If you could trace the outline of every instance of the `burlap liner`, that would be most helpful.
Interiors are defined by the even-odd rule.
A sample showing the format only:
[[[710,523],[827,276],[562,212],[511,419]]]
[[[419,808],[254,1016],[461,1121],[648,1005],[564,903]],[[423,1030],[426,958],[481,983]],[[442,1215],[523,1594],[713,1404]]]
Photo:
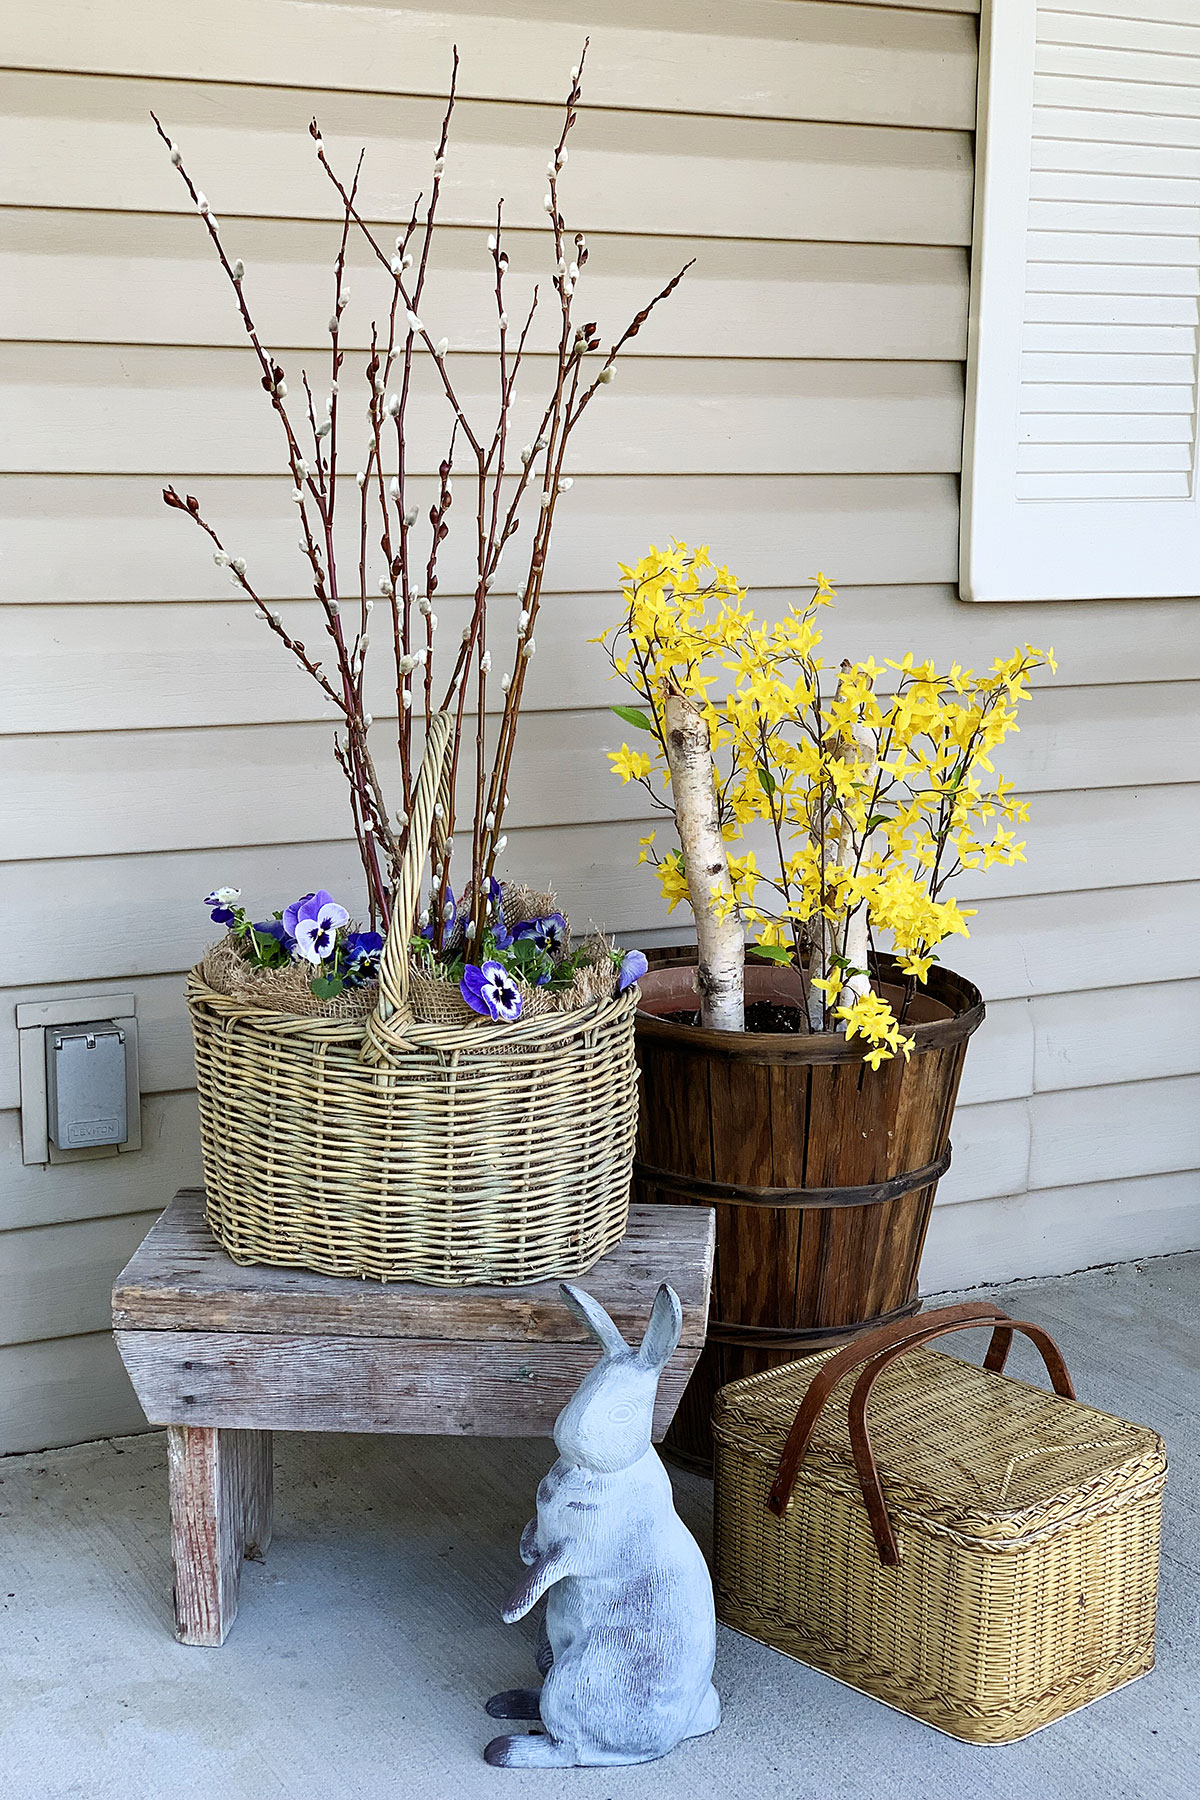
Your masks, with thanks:
[[[310,964],[297,962],[271,969],[258,968],[246,959],[239,941],[231,932],[207,951],[202,966],[204,981],[216,992],[256,1007],[303,1016],[350,1020],[367,1018],[378,1000],[378,982],[373,980],[325,1001],[313,996],[310,986],[315,970]],[[569,1012],[614,995],[618,972],[612,960],[612,944],[601,934],[592,934],[583,945],[587,958],[568,987],[551,992],[514,979],[521,996],[523,1019]],[[437,1024],[478,1024],[481,1016],[466,1004],[457,982],[417,961],[410,961],[410,1003],[417,1022]],[[547,916],[557,910],[555,896],[515,885],[504,887],[502,904],[505,923],[510,930],[518,923]],[[464,940],[461,922],[447,940],[447,949],[462,949]],[[570,942],[569,920],[565,934]]]
[[[335,998],[323,1000],[313,995],[309,984],[316,972],[312,965],[298,962],[275,968],[259,968],[247,961],[235,936],[230,933],[207,951],[202,966],[205,983],[216,992],[243,1001],[248,1005],[302,1016],[352,1020],[368,1016],[376,1006],[379,982],[372,980],[354,989],[346,989]]]
[[[612,960],[611,945],[603,936],[597,935],[588,939],[584,947],[590,959],[580,967],[569,987],[553,991],[531,986],[514,977],[522,1002],[522,1019],[572,1011],[613,995],[616,990],[617,970]],[[415,1018],[422,1023],[470,1023],[478,1021],[480,1016],[465,1003],[458,984],[445,976],[432,974],[427,965],[410,964],[410,1002]]]
[[[585,941],[587,959],[568,987],[550,993],[513,977],[522,1001],[522,1019],[572,1011],[615,994],[617,971],[611,959],[612,946],[601,934],[594,934]],[[410,1002],[415,1018],[422,1023],[473,1023],[481,1017],[464,1001],[457,982],[414,960],[410,962]],[[553,893],[540,893],[520,884],[505,885],[502,891],[502,913],[508,930],[525,921],[542,918],[559,910]],[[446,940],[446,949],[461,951],[466,944],[461,921]],[[469,888],[459,908],[460,922],[468,910]],[[570,943],[570,923],[566,920],[566,940]]]

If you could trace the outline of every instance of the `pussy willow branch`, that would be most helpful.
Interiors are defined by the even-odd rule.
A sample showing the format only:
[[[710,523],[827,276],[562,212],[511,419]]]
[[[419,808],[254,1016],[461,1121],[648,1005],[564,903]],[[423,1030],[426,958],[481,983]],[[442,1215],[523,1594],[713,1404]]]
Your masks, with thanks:
[[[366,792],[370,777],[363,762],[365,743],[353,728],[356,700],[353,670],[340,623],[336,591],[330,590],[307,509],[310,499],[324,522],[324,498],[303,455],[284,402],[286,391],[283,368],[266,352],[243,293],[244,271],[229,261],[209,204],[192,181],[178,149],[153,111],[150,116],[205,226],[223,270],[232,287],[239,313],[262,372],[262,385],[282,426],[304,535],[304,550],[314,574],[314,592],[324,611],[326,629],[336,648],[342,707],[350,735],[360,738],[354,753],[356,791],[361,781],[365,807],[354,806],[356,836],[370,897],[372,916],[387,917],[388,895],[378,864],[374,838],[365,823],[375,809]],[[331,551],[333,538],[328,533],[327,542]]]
[[[581,98],[586,44],[569,89],[549,169],[547,208],[557,264],[553,280],[560,311],[553,382],[534,441],[509,473],[512,408],[538,304],[537,285],[514,349],[508,322],[502,201],[489,244],[498,332],[498,401],[486,431],[469,419],[445,351],[421,318],[457,86],[459,59],[456,50],[427,203],[419,194],[392,258],[365,217],[358,196],[363,157],[348,183],[333,170],[315,118],[310,126],[318,161],[341,201],[341,233],[334,269],[334,310],[330,320],[330,392],[323,417],[307,375],[303,375],[305,426],[314,447],[306,456],[288,413],[283,369],[264,348],[243,293],[244,270],[227,259],[207,203],[194,187],[175,146],[155,118],[225,270],[284,437],[305,554],[336,658],[336,674],[326,674],[253,591],[231,559],[234,577],[339,711],[346,727],[334,750],[350,786],[353,819],[374,917],[385,920],[407,838],[412,789],[412,716],[416,670],[423,669],[425,728],[434,711],[433,664],[438,552],[447,535],[456,445],[475,467],[473,601],[441,706],[454,711],[453,763],[457,770],[468,703],[474,712],[473,932],[481,931],[484,899],[499,851],[517,724],[558,499],[572,484],[564,473],[569,437],[620,353],[681,279],[683,269],[633,319],[589,374],[584,359],[601,348],[596,326],[574,324],[573,294],[588,257],[583,235],[576,232],[571,258],[558,183]],[[371,324],[365,463],[358,475],[357,630],[343,628],[336,559],[335,519],[343,406],[341,324],[349,297],[344,282],[350,228],[358,231],[392,282],[385,337]],[[396,668],[397,744],[403,803],[393,826],[368,748],[365,667],[370,635],[370,518],[376,502],[386,573],[379,585],[389,609],[391,646]],[[417,350],[428,355],[454,420],[449,451],[439,465],[437,493],[428,511],[430,538],[422,591],[417,591],[407,423]],[[492,654],[487,631],[487,602],[507,547],[520,528],[520,508],[539,491],[526,578],[517,589],[521,618],[489,775],[487,760],[488,693]],[[449,873],[453,812],[437,821],[437,918],[441,918]],[[220,547],[193,500],[167,502],[190,514]],[[414,648],[414,604],[426,620],[424,648]],[[402,359],[397,392],[388,391],[396,358]]]

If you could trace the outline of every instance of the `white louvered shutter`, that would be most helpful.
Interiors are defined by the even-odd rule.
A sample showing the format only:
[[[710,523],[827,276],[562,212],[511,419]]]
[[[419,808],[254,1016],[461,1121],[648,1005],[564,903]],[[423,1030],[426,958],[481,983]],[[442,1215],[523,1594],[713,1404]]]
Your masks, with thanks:
[[[982,20],[977,188],[963,487],[961,590],[964,598],[983,601],[1200,595],[1200,498],[1197,481],[1200,290],[1200,0],[991,0]]]

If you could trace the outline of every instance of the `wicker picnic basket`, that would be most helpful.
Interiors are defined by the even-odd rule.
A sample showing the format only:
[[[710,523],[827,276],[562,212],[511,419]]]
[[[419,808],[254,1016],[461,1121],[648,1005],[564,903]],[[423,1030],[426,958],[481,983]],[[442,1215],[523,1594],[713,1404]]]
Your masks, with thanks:
[[[434,718],[414,798],[408,852],[381,960],[378,1004],[368,1018],[305,1017],[271,1010],[213,991],[198,966],[189,976],[188,995],[195,1040],[208,1224],[234,1261],[439,1285],[516,1284],[582,1273],[621,1238],[626,1226],[637,1108],[633,1034],[636,988],[579,1008],[515,1022],[418,1023],[409,1004],[408,951],[427,845],[448,797],[448,719]]]
[[[996,1745],[1024,1737],[1152,1668],[1165,1448],[1155,1432],[1077,1404],[1062,1357],[1046,1333],[983,1302],[945,1308],[866,1334],[851,1345],[735,1382],[720,1391],[715,1408],[716,1468],[715,1577],[718,1615],[724,1622],[958,1738]],[[1048,1364],[1054,1395],[1002,1376],[1014,1330],[1032,1338]],[[994,1328],[983,1369],[923,1347],[939,1335],[982,1325]]]

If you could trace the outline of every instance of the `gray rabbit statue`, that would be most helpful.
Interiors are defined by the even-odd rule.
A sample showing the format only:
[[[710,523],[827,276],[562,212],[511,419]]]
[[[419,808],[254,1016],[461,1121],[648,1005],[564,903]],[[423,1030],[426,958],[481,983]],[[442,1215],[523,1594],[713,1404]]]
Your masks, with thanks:
[[[484,1751],[489,1764],[511,1767],[624,1765],[660,1759],[685,1738],[711,1733],[720,1723],[720,1702],[712,1681],[715,1647],[715,1613],[710,1575],[699,1547],[676,1513],[668,1475],[650,1440],[658,1379],[681,1338],[682,1314],[679,1298],[666,1283],[659,1287],[643,1342],[631,1350],[600,1303],[576,1286],[563,1282],[561,1292],[601,1345],[602,1356],[557,1418],[553,1435],[560,1457],[537,1489],[537,1515],[521,1534],[520,1553],[529,1570],[503,1607],[504,1621],[513,1623],[549,1594],[537,1665],[545,1677],[542,1689],[515,1689],[491,1697],[486,1709],[493,1718],[540,1720],[545,1734],[497,1736]]]

